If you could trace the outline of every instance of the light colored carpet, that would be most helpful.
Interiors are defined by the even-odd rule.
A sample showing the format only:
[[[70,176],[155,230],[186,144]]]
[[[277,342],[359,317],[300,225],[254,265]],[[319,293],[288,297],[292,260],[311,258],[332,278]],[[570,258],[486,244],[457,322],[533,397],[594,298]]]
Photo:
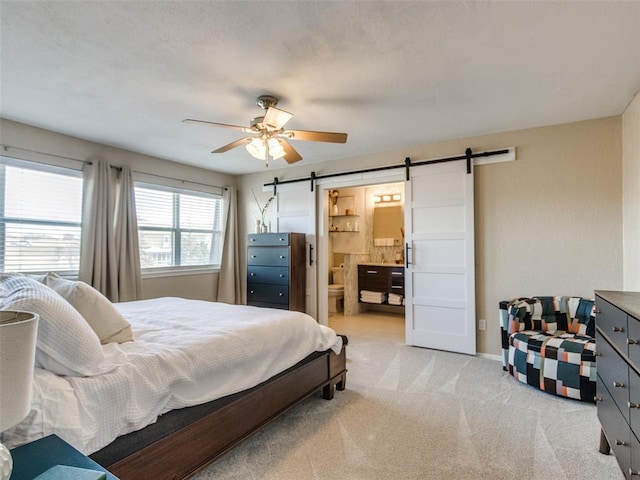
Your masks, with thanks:
[[[403,320],[378,313],[368,318],[336,316],[329,321],[332,328],[349,336],[347,389],[327,402],[318,394],[298,406],[194,477],[198,480],[218,480],[395,479],[527,479],[554,480],[569,479],[616,480],[624,478],[613,456],[604,456],[598,452],[600,430],[595,406],[546,394],[519,383],[502,371],[500,364],[493,360],[405,346]]]

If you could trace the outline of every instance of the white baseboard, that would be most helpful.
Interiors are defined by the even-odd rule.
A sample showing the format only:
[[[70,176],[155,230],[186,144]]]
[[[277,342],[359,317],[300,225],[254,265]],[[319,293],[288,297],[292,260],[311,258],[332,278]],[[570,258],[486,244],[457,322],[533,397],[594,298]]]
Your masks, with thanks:
[[[502,357],[499,355],[490,354],[484,353],[477,353],[477,356],[480,357],[496,361],[502,362]]]

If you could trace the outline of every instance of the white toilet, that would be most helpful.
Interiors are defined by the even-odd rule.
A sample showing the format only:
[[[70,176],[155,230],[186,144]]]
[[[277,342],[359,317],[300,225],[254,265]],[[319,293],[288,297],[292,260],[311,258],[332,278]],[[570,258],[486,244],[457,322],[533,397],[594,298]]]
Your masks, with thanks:
[[[344,308],[344,269],[340,267],[331,267],[332,277],[332,283],[328,285],[329,308],[329,313],[333,313],[342,312]]]

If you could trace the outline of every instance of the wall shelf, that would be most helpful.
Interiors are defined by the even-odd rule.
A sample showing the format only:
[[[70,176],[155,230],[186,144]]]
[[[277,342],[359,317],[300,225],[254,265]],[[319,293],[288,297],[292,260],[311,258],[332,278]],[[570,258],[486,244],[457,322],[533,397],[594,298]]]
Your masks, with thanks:
[[[360,231],[358,230],[332,230],[334,231],[329,231],[329,233],[360,233]]]
[[[355,214],[350,214],[348,215],[345,214],[341,215],[329,215],[329,218],[340,218],[355,217],[359,217],[359,215]]]

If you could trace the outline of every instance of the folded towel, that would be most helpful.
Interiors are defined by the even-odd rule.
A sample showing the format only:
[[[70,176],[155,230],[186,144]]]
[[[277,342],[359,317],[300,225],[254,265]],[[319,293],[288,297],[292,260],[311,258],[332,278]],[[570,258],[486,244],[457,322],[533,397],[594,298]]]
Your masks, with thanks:
[[[360,298],[364,298],[376,300],[383,300],[385,299],[385,295],[383,294],[377,295],[365,294],[361,294]]]
[[[361,295],[378,296],[384,296],[385,294],[384,292],[372,291],[365,290],[361,290],[360,293]]]
[[[384,303],[383,300],[377,299],[373,299],[361,298],[361,302],[365,303],[380,304]]]
[[[395,301],[400,302],[403,298],[403,296],[398,294],[393,293],[389,293],[388,297],[389,299],[390,304],[392,300]]]

